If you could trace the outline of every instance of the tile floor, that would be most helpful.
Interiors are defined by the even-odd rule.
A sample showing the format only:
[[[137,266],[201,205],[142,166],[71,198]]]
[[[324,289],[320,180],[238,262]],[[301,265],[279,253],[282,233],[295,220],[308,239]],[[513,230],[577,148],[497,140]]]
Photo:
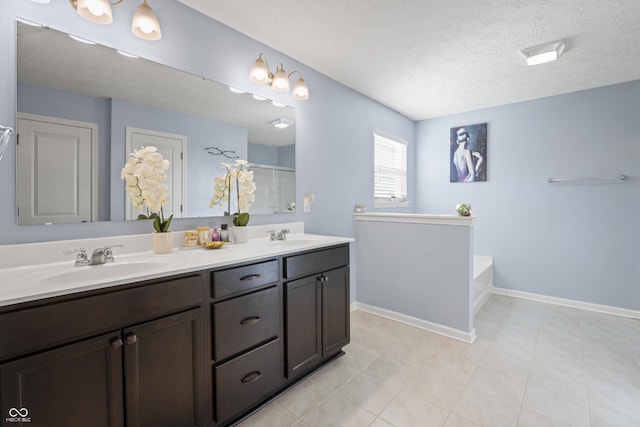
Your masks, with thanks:
[[[352,312],[351,343],[345,349],[346,355],[324,367],[240,423],[241,427],[369,426],[374,427],[483,426],[487,427],[602,426],[640,426],[640,321],[530,301],[493,295],[474,319],[478,338],[472,346],[360,311]]]

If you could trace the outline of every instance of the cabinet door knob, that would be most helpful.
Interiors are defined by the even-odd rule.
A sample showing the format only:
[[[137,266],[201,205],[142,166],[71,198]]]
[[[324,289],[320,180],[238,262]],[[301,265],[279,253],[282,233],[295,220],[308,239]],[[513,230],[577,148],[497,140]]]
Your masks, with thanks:
[[[131,334],[126,337],[127,343],[128,344],[135,344],[137,341],[137,336],[135,334]]]
[[[249,281],[258,279],[262,276],[259,274],[250,274],[252,275],[247,275],[240,278],[239,280],[242,281]]]
[[[241,382],[245,384],[248,384],[258,380],[262,375],[262,373],[258,371],[255,371],[248,374],[244,377],[242,378]]]
[[[110,343],[113,348],[115,349],[119,349],[123,344],[123,342],[121,338],[119,337],[112,339]]]
[[[248,325],[252,325],[257,323],[261,321],[261,318],[258,316],[251,316],[241,320],[240,324],[244,326]]]

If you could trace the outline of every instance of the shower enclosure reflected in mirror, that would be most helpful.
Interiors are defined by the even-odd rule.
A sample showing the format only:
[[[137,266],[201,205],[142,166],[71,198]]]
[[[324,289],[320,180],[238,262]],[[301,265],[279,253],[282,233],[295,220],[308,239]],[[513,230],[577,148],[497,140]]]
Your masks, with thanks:
[[[170,180],[173,198],[167,209],[177,217],[207,217],[224,215],[220,207],[209,208],[215,176],[224,172],[220,162],[232,163],[236,157],[254,163],[257,188],[256,201],[250,211],[251,215],[293,212],[295,208],[295,111],[293,107],[254,99],[250,93],[234,93],[227,86],[155,62],[123,55],[113,48],[80,42],[61,32],[48,28],[17,22],[17,130],[20,136],[17,168],[18,224],[65,223],[132,219],[120,174],[130,151],[142,145],[158,145],[172,161]],[[287,128],[273,126],[274,121],[289,123]]]

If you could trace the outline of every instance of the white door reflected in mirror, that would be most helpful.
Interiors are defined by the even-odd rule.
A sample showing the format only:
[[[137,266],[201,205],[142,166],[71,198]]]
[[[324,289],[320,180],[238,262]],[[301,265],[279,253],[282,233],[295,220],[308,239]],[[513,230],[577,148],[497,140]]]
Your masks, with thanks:
[[[89,222],[97,220],[97,164],[98,124],[30,114],[19,113],[17,126],[19,138],[17,149],[17,160],[18,168],[17,179],[18,225]]]

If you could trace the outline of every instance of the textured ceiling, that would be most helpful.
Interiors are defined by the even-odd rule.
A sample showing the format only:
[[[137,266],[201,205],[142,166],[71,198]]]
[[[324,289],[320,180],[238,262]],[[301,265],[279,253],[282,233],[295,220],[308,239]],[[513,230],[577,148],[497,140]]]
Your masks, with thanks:
[[[180,2],[273,48],[365,95],[415,120],[451,114],[640,79],[640,0],[630,0],[306,0],[179,0]],[[567,45],[564,56],[557,62],[531,67],[523,67],[519,54],[520,49],[565,38]],[[312,97],[314,82],[306,77]]]

